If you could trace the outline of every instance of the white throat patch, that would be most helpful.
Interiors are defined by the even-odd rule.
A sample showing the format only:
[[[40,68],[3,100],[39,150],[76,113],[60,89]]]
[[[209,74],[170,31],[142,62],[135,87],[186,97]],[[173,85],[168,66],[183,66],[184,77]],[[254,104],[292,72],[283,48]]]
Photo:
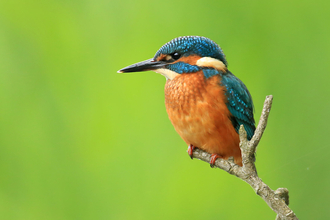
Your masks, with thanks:
[[[166,77],[167,81],[169,78],[170,80],[174,79],[178,74],[179,76],[179,74],[175,72],[168,69],[163,68],[154,70],[153,71],[162,75]]]

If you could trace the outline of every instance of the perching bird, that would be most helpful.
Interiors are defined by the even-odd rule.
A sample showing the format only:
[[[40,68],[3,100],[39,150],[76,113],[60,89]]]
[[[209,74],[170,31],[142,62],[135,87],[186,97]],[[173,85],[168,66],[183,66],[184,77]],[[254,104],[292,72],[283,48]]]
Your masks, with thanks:
[[[227,68],[227,62],[224,54],[221,48],[214,42],[208,38],[196,36],[187,36],[173,39],[161,47],[156,53],[154,58],[131,65],[118,71],[119,73],[130,72],[138,72],[151,70],[166,77],[165,92],[165,104],[168,115],[175,129],[184,141],[189,145],[188,152],[192,159],[194,147],[196,147],[212,154],[210,165],[213,166],[217,158],[227,159],[233,155],[236,164],[242,166],[241,152],[239,146],[239,137],[238,132],[240,125],[244,125],[247,135],[249,141],[254,134],[255,128],[255,123],[253,115],[253,104],[251,96],[244,83],[231,73]]]

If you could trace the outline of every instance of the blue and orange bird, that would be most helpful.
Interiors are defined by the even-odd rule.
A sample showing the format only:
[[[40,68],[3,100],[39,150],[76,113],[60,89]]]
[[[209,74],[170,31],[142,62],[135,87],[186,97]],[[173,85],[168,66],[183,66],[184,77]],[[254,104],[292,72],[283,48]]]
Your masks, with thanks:
[[[147,71],[151,70],[166,77],[165,92],[165,102],[166,108],[169,118],[177,132],[188,145],[188,153],[192,159],[195,146],[213,155],[210,163],[213,167],[217,158],[227,159],[232,156],[236,164],[242,166],[241,152],[239,146],[239,137],[238,132],[240,125],[244,125],[247,135],[249,141],[255,133],[255,123],[253,115],[253,104],[251,96],[247,88],[242,81],[232,74],[227,68],[227,62],[224,54],[221,48],[213,41],[207,38],[198,36],[187,36],[176,38],[162,46],[156,53],[154,58],[131,65],[118,71],[119,73]]]

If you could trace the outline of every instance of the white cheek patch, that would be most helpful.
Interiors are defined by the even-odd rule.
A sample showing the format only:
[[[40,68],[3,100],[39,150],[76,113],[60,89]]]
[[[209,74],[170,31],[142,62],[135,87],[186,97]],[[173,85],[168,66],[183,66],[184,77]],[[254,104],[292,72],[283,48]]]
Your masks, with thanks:
[[[226,72],[227,68],[225,64],[221,61],[217,59],[210,57],[203,57],[198,60],[197,59],[196,65],[202,67],[208,67],[213,68],[219,70],[223,72]]]
[[[169,78],[170,80],[174,79],[178,74],[179,76],[179,74],[175,72],[168,69],[160,68],[162,69],[158,69],[154,70],[153,71],[162,75],[166,77],[167,81]]]

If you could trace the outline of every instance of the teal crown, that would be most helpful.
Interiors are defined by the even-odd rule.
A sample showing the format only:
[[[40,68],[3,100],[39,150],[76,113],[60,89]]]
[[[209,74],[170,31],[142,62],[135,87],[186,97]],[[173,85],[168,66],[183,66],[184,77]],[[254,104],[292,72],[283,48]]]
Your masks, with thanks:
[[[183,56],[198,55],[202,57],[210,57],[215,58],[221,61],[227,66],[227,62],[225,58],[225,56],[221,48],[213,41],[208,38],[204,37],[196,36],[185,36],[183,37],[179,37],[172,40],[161,47],[157,52],[154,57],[154,59],[155,59],[162,54],[171,54],[178,53],[182,55]]]

